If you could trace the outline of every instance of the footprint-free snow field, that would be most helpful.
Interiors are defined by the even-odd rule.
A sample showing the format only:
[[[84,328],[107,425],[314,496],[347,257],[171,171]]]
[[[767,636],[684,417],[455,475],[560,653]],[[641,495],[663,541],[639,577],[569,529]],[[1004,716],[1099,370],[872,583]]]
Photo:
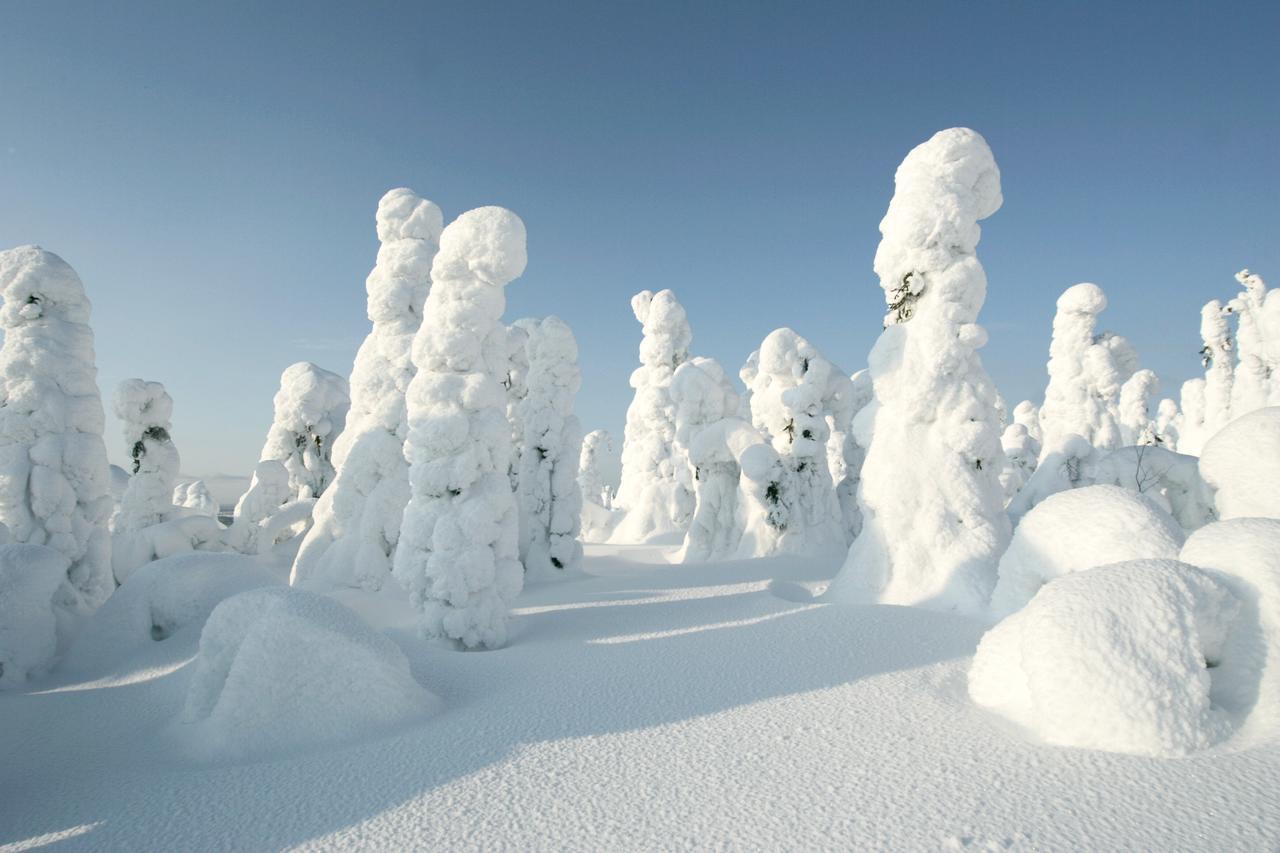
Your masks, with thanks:
[[[1273,745],[1161,760],[1039,745],[967,700],[966,673],[985,623],[910,607],[835,605],[816,598],[838,566],[791,557],[681,566],[666,562],[675,549],[588,545],[583,575],[529,586],[516,602],[509,646],[495,651],[457,652],[418,639],[412,609],[396,598],[350,593],[341,599],[402,649],[428,702],[420,716],[357,739],[305,748],[257,749],[247,757],[209,758],[196,725],[181,722],[202,625],[189,622],[168,635],[72,674],[62,672],[0,697],[0,850],[58,847],[131,850],[319,848],[577,850],[719,848],[1219,850],[1273,848],[1280,839],[1280,752]]]

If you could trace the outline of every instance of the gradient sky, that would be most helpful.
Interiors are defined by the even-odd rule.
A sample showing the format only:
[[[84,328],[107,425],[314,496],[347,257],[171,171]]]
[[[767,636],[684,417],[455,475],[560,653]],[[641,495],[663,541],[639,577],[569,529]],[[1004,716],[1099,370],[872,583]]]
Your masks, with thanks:
[[[789,324],[849,371],[860,368],[880,329],[884,301],[870,267],[895,168],[909,149],[944,127],[967,124],[985,135],[1002,169],[1005,206],[985,223],[979,254],[989,276],[984,361],[1009,402],[1042,395],[1053,300],[1067,285],[1090,279],[1110,295],[1105,325],[1130,337],[1171,396],[1197,370],[1199,305],[1236,292],[1232,274],[1246,265],[1280,286],[1280,3],[715,3],[74,3],[0,2],[0,248],[34,241],[64,256],[81,274],[92,300],[103,398],[130,375],[164,382],[176,400],[175,436],[187,473],[247,473],[263,442],[280,371],[304,359],[346,375],[366,330],[363,283],[377,249],[372,213],[384,190],[405,184],[440,204],[448,219],[471,207],[498,203],[519,213],[529,229],[529,270],[509,288],[508,318],[557,313],[575,328],[585,381],[577,406],[585,427],[621,432],[640,332],[627,303],[636,290],[672,287],[689,310],[696,350],[735,370],[771,329]],[[114,462],[125,456],[117,422],[109,417],[107,441]]]

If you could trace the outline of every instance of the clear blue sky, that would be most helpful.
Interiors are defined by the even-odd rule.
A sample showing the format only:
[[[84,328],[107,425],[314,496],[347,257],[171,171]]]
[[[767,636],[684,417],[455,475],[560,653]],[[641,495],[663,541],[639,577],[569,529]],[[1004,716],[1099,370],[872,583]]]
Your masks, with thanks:
[[[881,326],[882,296],[870,267],[895,168],[910,148],[945,126],[968,125],[985,134],[1003,171],[1005,207],[986,223],[979,253],[989,275],[987,366],[1010,402],[1041,394],[1053,300],[1069,284],[1092,279],[1110,294],[1106,325],[1130,337],[1171,394],[1198,369],[1198,306],[1234,292],[1233,272],[1247,265],[1280,286],[1280,4],[937,2],[804,4],[728,3],[64,3],[30,1],[0,5],[0,247],[38,241],[77,267],[92,297],[103,396],[129,375],[165,382],[176,400],[175,435],[188,473],[246,472],[258,456],[280,370],[303,359],[345,374],[366,331],[363,282],[377,251],[372,212],[383,190],[405,184],[439,203],[449,218],[480,204],[503,204],[520,214],[529,228],[528,273],[509,288],[509,318],[557,313],[575,328],[583,355],[583,425],[621,431],[639,335],[627,298],[639,289],[673,287],[690,312],[697,351],[736,369],[772,328],[789,324],[849,370],[860,367]],[[115,461],[124,455],[116,423],[109,418],[107,441]]]

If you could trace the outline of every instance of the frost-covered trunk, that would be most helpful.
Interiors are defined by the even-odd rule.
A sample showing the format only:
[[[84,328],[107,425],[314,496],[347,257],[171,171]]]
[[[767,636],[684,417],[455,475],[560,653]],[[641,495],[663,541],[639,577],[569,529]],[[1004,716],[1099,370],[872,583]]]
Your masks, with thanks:
[[[975,611],[983,607],[995,580],[996,561],[1011,536],[999,475],[1004,464],[995,389],[977,353],[988,337],[976,321],[986,293],[986,276],[974,252],[980,237],[979,221],[994,213],[1002,202],[999,171],[985,140],[972,130],[958,128],[941,132],[909,153],[895,175],[896,191],[880,229],[883,236],[874,263],[889,307],[884,330],[868,359],[876,397],[855,420],[855,429],[868,448],[860,494],[864,525],[830,591],[833,598]]]
[[[335,440],[343,430],[350,403],[347,379],[307,362],[299,362],[288,367],[282,374],[280,388],[274,398],[274,417],[259,459],[280,461],[289,473],[291,496],[294,500],[318,498],[333,480],[335,472],[331,457]]]
[[[358,351],[350,380],[351,402],[345,428],[332,445],[332,461],[337,475],[315,504],[315,522],[301,546],[293,567],[291,583],[311,586],[355,586],[378,591],[389,576],[400,533],[401,518],[409,497],[408,467],[403,449],[408,427],[405,397],[414,373],[411,350],[431,284],[430,274],[443,226],[440,208],[407,188],[391,190],[381,198],[375,218],[380,245],[375,266],[366,279],[368,315],[373,327]]]
[[[70,561],[53,601],[65,613],[80,613],[99,606],[115,588],[111,570],[108,522],[112,507],[106,451],[103,439],[104,413],[96,380],[93,333],[89,325],[91,306],[78,275],[62,258],[33,245],[0,253],[0,327],[4,332],[0,355],[0,520],[8,529],[12,542],[48,546]]]
[[[580,425],[573,413],[574,398],[581,385],[577,345],[570,327],[557,317],[551,316],[527,327],[527,392],[519,406],[519,421],[524,429],[518,483],[521,536],[520,556],[526,571],[533,577],[547,577],[562,569],[577,569],[583,551],[579,539],[582,499],[576,476],[582,441]]]
[[[835,396],[848,382],[842,371],[824,358],[808,341],[786,327],[770,333],[762,344],[749,379],[752,422],[771,444],[788,472],[788,527],[778,543],[780,551],[811,554],[841,552],[848,546],[844,515],[837,499],[827,456],[829,421],[836,410]]]
[[[129,378],[118,386],[113,403],[115,414],[122,422],[125,445],[132,461],[131,476],[111,525],[114,533],[129,533],[164,521],[174,513],[173,492],[180,465],[180,457],[171,438],[173,401],[161,383]]]
[[[631,299],[634,314],[643,327],[640,355],[641,366],[632,373],[630,382],[636,394],[627,411],[622,457],[622,476],[614,507],[625,512],[625,517],[614,531],[614,542],[638,542],[685,531],[694,506],[692,486],[687,480],[688,464],[674,446],[675,424],[669,386],[676,370],[688,359],[692,335],[685,311],[669,289],[654,294],[645,290]]]
[[[506,367],[506,335],[501,319],[505,306],[505,286],[523,272],[526,262],[525,225],[514,213],[498,207],[484,207],[465,213],[444,229],[432,269],[432,287],[412,350],[416,372],[407,396],[409,430],[404,453],[410,465],[411,498],[404,512],[400,542],[395,554],[394,572],[421,613],[426,634],[453,640],[467,648],[502,646],[506,640],[509,603],[524,585],[518,555],[518,516],[509,478],[512,439],[502,382]]]

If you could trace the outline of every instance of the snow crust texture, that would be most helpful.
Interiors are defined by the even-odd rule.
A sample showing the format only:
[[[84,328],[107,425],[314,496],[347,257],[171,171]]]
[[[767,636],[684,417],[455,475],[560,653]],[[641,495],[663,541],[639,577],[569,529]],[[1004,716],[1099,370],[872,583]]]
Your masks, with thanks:
[[[205,624],[177,732],[197,757],[241,759],[365,736],[425,717],[434,707],[435,699],[414,681],[407,660],[399,648],[334,599],[296,589],[274,588],[248,591],[227,599],[215,608]]]
[[[1056,493],[1023,517],[998,565],[998,579],[991,599],[991,613],[1000,619],[1024,607],[1045,584],[1061,576],[1102,565],[1145,558],[1176,559],[1185,537],[1177,522],[1148,497],[1116,486],[1097,485]]]
[[[992,629],[980,643],[969,674],[969,694],[976,703],[1015,722],[1046,743],[1154,756],[1181,756],[1206,748],[1224,738],[1232,729],[1226,711],[1213,703],[1211,669],[1223,662],[1229,635],[1241,605],[1226,585],[1206,573],[1174,560],[1134,560],[1065,575],[1044,586],[1027,606]]]
[[[986,277],[975,253],[981,230],[978,222],[994,213],[1001,205],[1000,174],[986,141],[971,129],[955,128],[941,132],[909,153],[895,174],[895,194],[880,227],[882,237],[874,264],[888,307],[884,330],[868,359],[876,398],[858,414],[853,428],[860,444],[867,447],[859,496],[863,526],[831,591],[832,598],[977,611],[984,606],[995,579],[995,564],[1011,535],[999,476],[1004,464],[996,390],[977,354],[988,338],[976,319],[986,296]]]
[[[25,683],[29,675],[41,675],[52,662],[57,651],[58,625],[53,603],[54,595],[66,580],[69,561],[61,552],[43,546],[27,544],[0,544],[0,689],[8,689]]]
[[[376,221],[380,245],[375,266],[366,279],[368,315],[373,327],[358,351],[350,380],[351,403],[344,430],[333,443],[332,461],[336,471],[334,482],[319,498],[314,513],[314,524],[300,547],[293,569],[292,583],[319,589],[356,586],[371,590],[380,589],[389,577],[404,508],[409,498],[408,468],[403,447],[409,429],[405,398],[415,371],[411,351],[431,284],[431,267],[438,249],[443,222],[439,207],[406,188],[398,188],[385,193],[378,206]]]
[[[509,477],[512,441],[502,380],[507,371],[507,339],[501,318],[505,305],[504,287],[523,272],[527,260],[525,226],[515,214],[500,207],[486,207],[466,212],[444,229],[432,270],[432,287],[412,352],[416,373],[406,396],[409,428],[405,446],[411,491],[394,560],[394,572],[421,613],[423,629],[430,636],[446,638],[468,648],[502,646],[506,640],[509,603],[523,586],[523,572],[518,557],[518,515]]]

